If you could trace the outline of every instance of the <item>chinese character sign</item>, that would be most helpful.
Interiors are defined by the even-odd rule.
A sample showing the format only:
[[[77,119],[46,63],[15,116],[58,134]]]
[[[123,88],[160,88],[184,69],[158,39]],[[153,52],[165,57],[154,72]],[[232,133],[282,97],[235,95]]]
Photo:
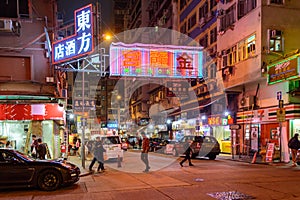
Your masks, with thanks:
[[[52,60],[54,64],[66,61],[76,57],[82,56],[92,52],[93,50],[93,25],[92,4],[86,6],[75,11],[75,34],[69,37],[59,41],[52,43],[53,49],[52,56]]]
[[[129,44],[120,43],[112,43],[110,49],[110,76],[129,76],[152,77],[160,77],[183,78],[193,78],[202,77],[203,57],[202,47],[177,46],[171,45],[139,44],[141,43]]]

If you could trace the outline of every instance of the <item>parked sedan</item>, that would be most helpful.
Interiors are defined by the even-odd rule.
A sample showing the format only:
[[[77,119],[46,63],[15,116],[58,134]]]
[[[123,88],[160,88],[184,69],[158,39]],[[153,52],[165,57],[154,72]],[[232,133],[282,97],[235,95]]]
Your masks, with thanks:
[[[186,150],[185,147],[185,143],[189,141],[193,141],[192,142],[190,146],[192,151],[191,152],[191,156],[192,158],[199,157],[207,157],[211,160],[214,160],[216,157],[220,152],[220,146],[218,142],[215,137],[209,136],[197,136],[189,135],[183,137],[177,142],[174,145],[173,151],[173,155],[176,156],[183,154]]]
[[[27,156],[22,153],[12,149],[0,149],[0,188],[30,187],[36,187],[42,190],[48,191],[55,190],[64,185],[71,185],[79,180],[80,169],[73,164],[62,160],[36,160],[32,158]]]

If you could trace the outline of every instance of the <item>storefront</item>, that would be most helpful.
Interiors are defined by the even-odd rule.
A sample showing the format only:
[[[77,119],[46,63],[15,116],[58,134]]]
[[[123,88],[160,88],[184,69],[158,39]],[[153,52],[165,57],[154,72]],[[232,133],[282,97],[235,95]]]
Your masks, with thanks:
[[[3,143],[9,140],[12,144],[13,148],[18,150],[27,154],[30,150],[31,139],[31,135],[34,134],[39,138],[41,138],[43,142],[47,144],[51,157],[51,158],[60,157],[60,145],[63,140],[64,136],[64,122],[63,124],[64,116],[64,108],[55,103],[49,103],[45,104],[0,104],[0,139]]]
[[[278,107],[273,107],[269,108],[250,111],[246,111],[237,113],[237,123],[241,125],[240,136],[241,136],[238,140],[239,145],[245,149],[241,149],[243,153],[249,153],[249,152],[265,150],[268,143],[274,143],[275,149],[273,159],[279,159],[281,155],[287,157],[287,143],[288,139],[296,133],[300,128],[300,105],[291,104],[284,106],[285,113],[285,121],[281,122],[277,122],[277,113]],[[281,157],[281,159],[287,159],[282,157]]]
[[[230,115],[224,116],[218,115],[214,115],[216,116],[209,116],[207,120],[207,123],[211,129],[210,133],[215,137],[220,144],[221,152],[224,153],[231,153],[231,130],[229,129],[229,125],[233,123],[233,120]]]

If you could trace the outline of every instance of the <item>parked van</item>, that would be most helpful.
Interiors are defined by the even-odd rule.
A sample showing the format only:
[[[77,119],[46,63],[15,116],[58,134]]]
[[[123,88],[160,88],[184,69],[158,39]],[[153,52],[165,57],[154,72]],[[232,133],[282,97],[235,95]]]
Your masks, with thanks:
[[[99,135],[92,137],[95,138],[98,136],[100,136],[103,146],[106,151],[104,154],[104,158],[105,160],[114,159],[118,159],[118,156],[121,161],[123,160],[123,152],[121,140],[119,136],[115,135]]]

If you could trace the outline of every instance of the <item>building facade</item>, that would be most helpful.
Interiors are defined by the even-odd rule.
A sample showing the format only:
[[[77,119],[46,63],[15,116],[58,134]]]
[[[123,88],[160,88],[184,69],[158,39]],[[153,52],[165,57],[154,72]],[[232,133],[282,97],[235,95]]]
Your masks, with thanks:
[[[224,83],[224,87],[227,95],[234,94],[232,100],[238,103],[230,108],[237,111],[237,124],[241,124],[241,129],[232,131],[232,137],[233,145],[238,153],[243,153],[247,154],[265,149],[268,143],[275,143],[275,158],[287,159],[287,139],[297,131],[298,123],[298,114],[297,114],[299,99],[297,95],[298,86],[297,82],[298,71],[294,69],[298,64],[298,54],[299,42],[296,35],[299,34],[299,22],[300,18],[297,14],[300,5],[298,1],[270,0],[249,0],[245,1],[238,0],[234,1],[225,1],[218,3],[218,32],[217,49],[219,54],[218,59],[218,72],[222,77]],[[285,118],[277,111],[280,104],[277,102],[281,102],[282,106],[285,111]],[[296,75],[286,75],[287,71],[293,71]]]
[[[64,112],[63,101],[59,100],[63,97],[62,89],[65,82],[57,82],[60,77],[51,66],[50,57],[50,47],[51,42],[54,38],[54,31],[57,26],[56,16],[57,8],[55,1],[21,1],[14,0],[10,1],[2,1],[0,4],[1,9],[0,20],[0,86],[1,90],[0,95],[0,107],[1,111],[0,124],[0,137],[3,144],[6,141],[11,141],[15,149],[28,153],[30,149],[31,135],[34,134],[48,144],[51,157],[56,157],[60,156],[59,148],[63,138]]]

